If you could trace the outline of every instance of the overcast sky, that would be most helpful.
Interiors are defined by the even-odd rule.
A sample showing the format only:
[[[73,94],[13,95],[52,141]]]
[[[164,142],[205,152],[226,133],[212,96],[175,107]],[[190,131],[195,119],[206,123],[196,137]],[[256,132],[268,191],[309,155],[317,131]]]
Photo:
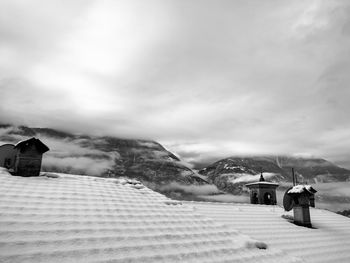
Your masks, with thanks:
[[[40,127],[51,127],[75,132],[136,138],[150,138],[158,141],[187,160],[243,154],[290,154],[325,157],[350,169],[350,1],[343,1],[201,0],[128,0],[72,1],[0,0],[0,122]]]

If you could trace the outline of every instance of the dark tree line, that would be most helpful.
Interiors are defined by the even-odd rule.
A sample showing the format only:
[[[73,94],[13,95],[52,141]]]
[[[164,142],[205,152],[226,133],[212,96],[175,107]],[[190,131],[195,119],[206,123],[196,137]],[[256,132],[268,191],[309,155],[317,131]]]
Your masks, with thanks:
[[[347,210],[339,211],[336,213],[344,216],[350,217],[350,209]]]

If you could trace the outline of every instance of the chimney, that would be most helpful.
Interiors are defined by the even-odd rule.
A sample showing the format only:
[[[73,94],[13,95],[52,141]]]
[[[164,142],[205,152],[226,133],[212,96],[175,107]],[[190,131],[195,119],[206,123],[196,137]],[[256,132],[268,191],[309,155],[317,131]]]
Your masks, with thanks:
[[[314,197],[312,202],[312,198],[317,191],[314,189],[309,185],[297,185],[291,188],[292,189],[287,190],[286,195],[289,195],[292,199],[293,203],[292,208],[293,206],[294,222],[295,224],[308,227],[312,227],[309,207],[310,205],[314,207]]]

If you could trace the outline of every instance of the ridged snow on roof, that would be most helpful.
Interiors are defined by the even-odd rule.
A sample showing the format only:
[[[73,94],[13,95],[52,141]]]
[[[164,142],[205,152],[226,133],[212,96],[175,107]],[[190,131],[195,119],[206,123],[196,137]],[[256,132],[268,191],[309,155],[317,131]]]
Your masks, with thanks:
[[[0,262],[7,262],[149,262],[296,262],[300,261],[280,250],[271,248],[259,249],[265,245],[231,228],[196,211],[193,205],[185,205],[177,201],[173,201],[153,191],[134,181],[98,178],[68,175],[47,174],[46,176],[24,178],[12,176],[2,169],[0,173]]]
[[[222,223],[251,237],[265,242],[269,248],[281,249],[290,255],[301,258],[306,262],[350,262],[350,218],[345,217],[325,210],[310,208],[311,219],[313,228],[307,228],[290,223],[287,219],[292,217],[293,212],[286,212],[278,206],[231,204],[197,202],[186,202],[194,206],[198,212],[213,219],[218,223]]]

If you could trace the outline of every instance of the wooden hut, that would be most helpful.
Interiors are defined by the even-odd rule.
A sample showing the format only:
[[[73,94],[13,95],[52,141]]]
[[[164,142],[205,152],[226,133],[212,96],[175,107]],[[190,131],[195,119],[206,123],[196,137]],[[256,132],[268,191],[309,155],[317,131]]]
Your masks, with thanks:
[[[16,155],[16,159],[14,169],[14,174],[16,175],[28,177],[29,176],[39,176],[41,168],[42,156],[46,152],[50,149],[38,139],[33,137],[27,140],[22,141],[16,144],[13,148],[17,151]]]

